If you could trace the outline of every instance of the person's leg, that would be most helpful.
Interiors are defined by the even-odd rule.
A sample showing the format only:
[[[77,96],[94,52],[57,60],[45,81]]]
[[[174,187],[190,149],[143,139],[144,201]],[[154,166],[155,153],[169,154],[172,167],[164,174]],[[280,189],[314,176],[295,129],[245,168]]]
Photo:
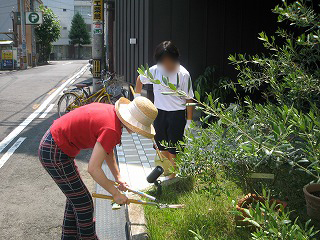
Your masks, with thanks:
[[[95,232],[95,223],[93,217],[94,210],[93,201],[91,196],[88,190],[84,184],[79,174],[78,170],[77,170],[73,161],[68,162],[70,163],[64,165],[63,170],[64,174],[61,174],[61,176],[64,180],[62,188],[64,193],[72,205],[76,220],[78,232],[78,237],[81,239],[88,239],[93,240],[98,239]]]
[[[166,117],[167,111],[165,111],[158,109],[158,113],[157,117],[154,122],[154,124],[153,124],[156,131],[155,139],[157,146],[161,152],[165,157],[169,159],[169,154],[167,149],[163,146],[161,144],[162,141],[167,141],[168,137],[167,136],[167,131],[168,125],[166,119]]]
[[[68,236],[69,238],[72,236],[77,237],[77,225],[76,218],[73,207],[70,201],[67,198],[66,202],[66,206],[65,209],[63,225],[62,230],[62,235],[65,236],[61,239],[66,239]]]
[[[69,222],[69,216],[71,220],[73,215],[65,215],[65,221],[66,225],[63,225],[62,240],[81,239],[95,240],[98,239],[95,232],[95,224],[93,220],[93,204],[92,197],[81,179],[79,173],[74,164],[74,159],[69,157],[61,151],[55,143],[50,133],[49,133],[45,139],[41,143],[39,149],[39,157],[42,164],[62,191],[67,196],[69,206],[66,206],[66,210],[71,210],[66,213],[73,212],[76,222],[77,231],[74,233],[74,228],[70,231],[69,231],[73,221]]]
[[[171,146],[175,146],[178,142],[183,140],[184,130],[186,124],[185,111],[172,111],[174,112],[169,112],[168,117],[168,131],[167,136],[168,134],[168,141],[173,145]],[[176,159],[176,154],[177,152],[175,147],[173,147],[168,149],[168,158],[174,167],[175,168],[176,168],[175,157]],[[167,178],[171,179],[176,177],[176,174],[172,174]]]

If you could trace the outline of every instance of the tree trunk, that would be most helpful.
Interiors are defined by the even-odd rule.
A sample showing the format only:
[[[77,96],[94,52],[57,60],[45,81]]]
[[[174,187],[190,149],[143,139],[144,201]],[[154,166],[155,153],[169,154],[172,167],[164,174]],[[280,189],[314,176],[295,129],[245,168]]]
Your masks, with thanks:
[[[78,49],[78,59],[80,59],[80,55],[81,51],[80,48],[81,46],[79,42]]]

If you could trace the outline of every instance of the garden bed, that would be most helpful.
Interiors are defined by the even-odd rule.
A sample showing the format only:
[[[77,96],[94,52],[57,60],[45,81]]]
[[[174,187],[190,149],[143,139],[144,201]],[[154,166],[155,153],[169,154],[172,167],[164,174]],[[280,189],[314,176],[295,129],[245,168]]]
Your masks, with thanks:
[[[151,240],[179,240],[194,239],[195,235],[190,231],[199,232],[204,239],[248,239],[250,234],[247,230],[237,228],[235,223],[234,216],[231,212],[232,209],[231,198],[236,198],[243,195],[241,189],[231,182],[226,181],[225,186],[231,194],[229,198],[223,194],[219,196],[215,194],[206,193],[197,191],[195,186],[193,187],[192,179],[184,179],[174,184],[163,188],[163,194],[160,198],[161,201],[171,203],[181,203],[186,205],[185,209],[157,209],[153,207],[145,207],[145,214],[147,222],[148,233]]]

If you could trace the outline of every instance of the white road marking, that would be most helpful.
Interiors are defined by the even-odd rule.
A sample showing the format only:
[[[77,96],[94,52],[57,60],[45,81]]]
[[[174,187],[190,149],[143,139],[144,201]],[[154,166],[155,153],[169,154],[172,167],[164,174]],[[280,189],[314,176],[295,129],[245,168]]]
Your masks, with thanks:
[[[61,65],[66,65],[74,63],[72,62],[68,62],[64,64]]]
[[[39,108],[38,108],[31,114],[25,120],[0,142],[0,153],[10,144],[13,139],[17,136],[40,114],[55,97],[73,80],[78,76],[81,76],[86,70],[89,64],[86,64],[80,71],[70,78],[64,83],[53,93],[41,104]]]
[[[48,113],[52,110],[55,104],[50,104],[49,106],[42,115],[41,114],[39,118],[45,118]]]
[[[11,156],[21,144],[26,138],[27,137],[20,137],[12,146],[2,157],[0,160],[0,168],[4,165]]]

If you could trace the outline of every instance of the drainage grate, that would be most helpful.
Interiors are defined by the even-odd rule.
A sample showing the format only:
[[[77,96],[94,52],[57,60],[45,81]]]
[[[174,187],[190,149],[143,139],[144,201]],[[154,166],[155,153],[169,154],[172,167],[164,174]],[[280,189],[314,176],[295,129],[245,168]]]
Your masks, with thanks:
[[[111,202],[109,200],[105,200],[97,198],[96,200],[96,231],[98,236],[100,240],[124,240],[128,239],[127,234],[128,236],[128,232],[126,229],[128,225],[127,222],[127,212],[126,214],[127,209],[125,207],[121,207],[121,210],[112,210]],[[114,180],[113,176],[108,167],[104,161],[102,168],[108,178]],[[110,194],[103,189],[100,185],[96,184],[96,192],[102,194]]]

